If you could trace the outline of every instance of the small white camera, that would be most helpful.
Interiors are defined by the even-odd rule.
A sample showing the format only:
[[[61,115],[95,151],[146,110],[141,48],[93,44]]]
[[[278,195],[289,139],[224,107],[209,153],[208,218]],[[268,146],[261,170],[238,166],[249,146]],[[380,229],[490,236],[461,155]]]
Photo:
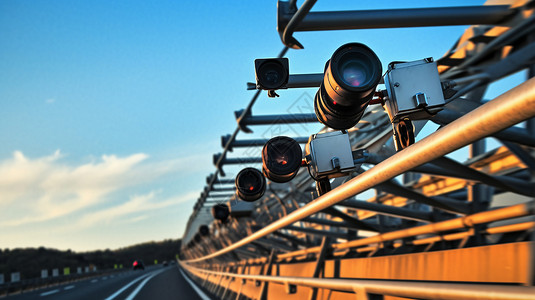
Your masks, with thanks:
[[[305,156],[310,174],[315,180],[328,178],[328,179],[347,175],[356,167],[348,134],[340,132],[330,132],[326,133],[312,135],[311,136],[305,148]]]
[[[389,116],[392,123],[397,122],[402,119],[407,118],[413,120],[426,119],[440,111],[445,103],[443,93],[436,62],[431,58],[424,59],[410,62],[398,63],[394,62],[389,64],[388,70],[384,78],[388,96],[385,100],[385,109]]]

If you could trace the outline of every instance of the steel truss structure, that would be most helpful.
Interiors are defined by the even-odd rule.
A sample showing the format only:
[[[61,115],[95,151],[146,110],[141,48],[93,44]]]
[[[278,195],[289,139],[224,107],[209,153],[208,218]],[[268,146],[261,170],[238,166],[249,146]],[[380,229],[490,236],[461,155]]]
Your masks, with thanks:
[[[216,171],[207,178],[207,185],[188,222],[179,263],[193,279],[216,297],[224,299],[388,299],[535,299],[535,118],[535,79],[530,79],[490,101],[481,98],[489,84],[516,72],[527,70],[528,77],[535,76],[535,4],[531,1],[514,1],[508,5],[368,11],[309,12],[315,2],[306,0],[298,10],[295,1],[278,2],[278,30],[285,47],[278,57],[283,57],[289,48],[303,48],[293,35],[297,31],[333,30],[454,25],[471,25],[447,53],[437,61],[441,80],[450,82],[456,91],[443,110],[426,120],[415,123],[417,133],[428,120],[440,125],[440,129],[403,150],[396,152],[392,142],[392,124],[380,105],[370,105],[360,122],[349,131],[352,149],[366,149],[369,153],[363,166],[349,177],[337,178],[332,184],[335,189],[321,196],[312,196],[315,183],[303,169],[289,184],[270,183],[265,195],[240,214],[235,214],[226,222],[215,221],[206,211],[213,204],[228,200],[231,206],[237,203],[233,191],[233,179],[224,178],[223,164],[261,163],[261,157],[227,158],[228,151],[241,147],[261,147],[267,141],[262,139],[236,140],[239,131],[250,132],[250,126],[279,122],[283,124],[317,121],[314,114],[252,116],[251,110],[261,91],[256,92],[248,107],[236,113],[238,125],[234,133],[222,138],[223,153],[214,155]],[[323,74],[290,75],[288,88],[319,87]],[[470,145],[470,160],[457,161],[445,155]],[[503,145],[489,152],[485,148],[485,139],[491,137]],[[356,195],[371,189],[376,195],[368,199],[357,199]],[[200,225],[209,225],[209,233],[199,233]],[[308,137],[297,137],[298,143],[306,143]]]

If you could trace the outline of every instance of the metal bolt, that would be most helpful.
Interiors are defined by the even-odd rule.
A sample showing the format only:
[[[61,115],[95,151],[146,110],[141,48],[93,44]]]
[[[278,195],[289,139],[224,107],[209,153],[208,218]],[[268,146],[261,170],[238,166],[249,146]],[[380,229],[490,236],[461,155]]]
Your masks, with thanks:
[[[340,166],[340,161],[338,157],[333,157],[331,160],[332,167],[335,169],[339,168]]]

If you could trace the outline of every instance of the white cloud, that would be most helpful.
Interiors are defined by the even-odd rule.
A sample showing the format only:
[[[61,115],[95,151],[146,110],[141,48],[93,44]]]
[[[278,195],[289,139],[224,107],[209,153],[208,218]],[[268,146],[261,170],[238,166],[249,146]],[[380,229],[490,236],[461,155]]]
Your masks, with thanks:
[[[45,102],[47,104],[52,104],[56,102],[56,100],[52,98],[48,98],[50,99],[46,99]]]
[[[189,192],[189,193],[161,200],[158,199],[159,192],[153,191],[147,194],[132,196],[128,201],[116,206],[98,211],[90,214],[87,214],[76,223],[73,228],[87,227],[99,224],[107,224],[111,222],[120,221],[123,217],[124,221],[136,222],[148,217],[146,216],[137,216],[136,214],[149,212],[174,206],[195,199],[198,193],[196,192]]]
[[[90,207],[94,208],[108,199],[111,193],[131,187],[153,182],[158,179],[173,172],[186,171],[191,172],[191,158],[185,158],[156,162],[150,161],[148,155],[140,153],[124,157],[120,157],[113,155],[104,155],[99,159],[91,162],[73,166],[62,162],[63,156],[59,150],[51,155],[34,159],[27,158],[21,151],[15,151],[12,158],[0,162],[0,226],[17,226],[26,224],[46,221],[63,217]],[[97,219],[106,220],[138,211],[143,208],[156,209],[171,205],[176,201],[181,201],[181,198],[173,198],[162,201],[153,201],[156,194],[150,193],[143,196],[132,197],[129,201],[115,208],[100,212],[101,217],[83,217],[87,225]]]

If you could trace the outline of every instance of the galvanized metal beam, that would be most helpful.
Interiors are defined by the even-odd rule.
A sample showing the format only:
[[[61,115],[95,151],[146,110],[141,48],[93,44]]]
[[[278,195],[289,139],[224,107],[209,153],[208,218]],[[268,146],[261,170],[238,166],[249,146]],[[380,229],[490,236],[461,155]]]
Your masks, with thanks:
[[[213,155],[213,160],[214,164],[218,161],[220,166],[234,164],[245,164],[258,163],[262,163],[262,158],[260,157],[250,157],[230,158],[226,158],[220,159],[223,155],[222,153],[218,153]]]
[[[333,216],[338,217],[345,221],[345,222],[353,224],[355,229],[375,232],[379,232],[379,226],[368,222],[365,222],[354,217],[350,216],[334,207],[327,207],[322,210],[322,212],[329,214]]]
[[[398,9],[365,10],[357,11],[345,11],[311,12],[296,26],[295,31],[343,30],[350,29],[389,28],[410,27],[437,26],[465,25],[480,24],[497,24],[514,14],[514,10],[510,9],[508,5],[496,5],[494,6],[474,6]],[[287,2],[283,1],[279,1],[278,22],[278,29],[280,33],[285,27],[280,25],[286,25],[294,14],[288,12]]]
[[[290,74],[288,78],[287,88],[306,88],[319,87],[323,80],[324,74],[322,73],[312,73],[310,74]],[[247,83],[247,90],[256,90],[256,84],[254,83]]]
[[[417,202],[425,204],[448,211],[459,213],[466,214],[470,212],[470,208],[468,203],[461,201],[450,199],[444,196],[440,196],[428,197],[413,190],[400,185],[396,183],[391,180],[388,180],[376,186],[382,190],[392,194],[411,199]]]
[[[302,113],[300,114],[291,114],[269,115],[249,115],[242,119],[241,120],[241,126],[258,125],[286,124],[301,123],[305,123],[318,122],[316,115],[312,113]],[[236,116],[237,116],[242,114],[242,110],[234,112]]]

